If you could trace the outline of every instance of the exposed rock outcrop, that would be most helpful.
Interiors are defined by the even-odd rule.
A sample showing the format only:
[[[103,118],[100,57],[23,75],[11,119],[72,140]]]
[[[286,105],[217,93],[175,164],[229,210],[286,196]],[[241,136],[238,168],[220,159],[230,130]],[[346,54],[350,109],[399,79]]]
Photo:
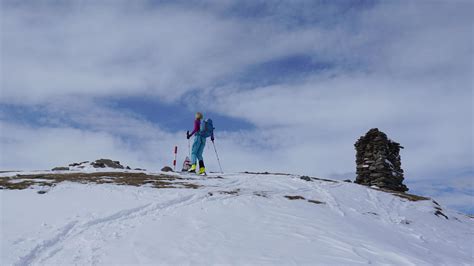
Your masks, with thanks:
[[[160,170],[163,172],[173,172],[173,169],[171,167],[167,166],[164,167]]]
[[[107,168],[105,167],[119,169],[124,169],[125,167],[121,165],[119,161],[113,161],[109,159],[100,159],[90,164],[95,168]]]
[[[53,171],[68,171],[69,169],[69,167],[56,167],[51,170]]]
[[[386,134],[380,131],[376,127],[367,132],[365,136],[360,137],[355,144],[356,153],[357,177],[354,183],[370,186],[377,186],[377,187],[391,190],[404,192],[409,189],[403,183],[404,178],[403,171],[401,167],[400,149],[404,148],[398,143],[389,139]]]
[[[69,167],[56,167],[51,170],[56,171],[63,171],[72,170],[70,171],[92,168],[104,168],[121,169],[132,170],[131,166],[123,166],[119,161],[115,161],[110,159],[99,159],[91,162],[89,161],[77,162],[79,163],[73,163],[69,164]],[[145,169],[137,168],[133,170],[147,171]]]
[[[71,167],[76,167],[87,164],[88,163],[90,162],[88,161],[82,161],[84,162],[76,163],[72,163],[68,165]]]

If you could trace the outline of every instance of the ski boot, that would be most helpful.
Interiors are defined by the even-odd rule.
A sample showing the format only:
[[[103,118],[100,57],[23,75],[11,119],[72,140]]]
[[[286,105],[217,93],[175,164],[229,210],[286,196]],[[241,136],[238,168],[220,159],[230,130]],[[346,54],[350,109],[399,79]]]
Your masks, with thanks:
[[[204,161],[202,160],[199,161],[199,166],[200,166],[198,174],[203,176],[207,175],[205,169]]]
[[[199,175],[204,176],[206,176],[207,175],[205,169],[205,167],[200,167],[199,171]]]
[[[196,164],[192,164],[191,168],[187,171],[190,173],[196,173]]]

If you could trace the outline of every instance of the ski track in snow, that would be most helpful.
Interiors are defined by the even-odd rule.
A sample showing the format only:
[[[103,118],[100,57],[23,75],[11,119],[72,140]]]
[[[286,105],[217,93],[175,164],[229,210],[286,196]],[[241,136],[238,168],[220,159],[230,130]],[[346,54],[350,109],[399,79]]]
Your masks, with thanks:
[[[326,189],[324,189],[322,184],[318,182],[315,187],[316,189],[323,198],[323,201],[327,203],[329,207],[339,215],[343,217],[345,216],[345,213],[341,208],[335,197]]]
[[[18,261],[15,265],[30,265],[37,262],[42,263],[46,263],[46,261],[60,251],[63,242],[70,241],[84,233],[86,231],[95,229],[94,227],[105,225],[112,226],[110,225],[116,222],[138,218],[143,219],[152,214],[156,214],[156,211],[165,211],[183,205],[187,203],[191,204],[197,201],[196,197],[191,195],[180,198],[163,203],[146,204],[138,207],[119,211],[111,215],[94,219],[80,225],[78,221],[72,221],[65,226],[59,229],[59,233],[52,238],[48,240],[43,241],[37,245]]]
[[[17,262],[15,265],[31,265],[35,260],[39,256],[47,250],[53,247],[65,239],[74,227],[77,222],[78,221],[73,221],[68,224],[59,230],[59,233],[57,234],[52,238],[48,240],[45,240],[35,247]]]

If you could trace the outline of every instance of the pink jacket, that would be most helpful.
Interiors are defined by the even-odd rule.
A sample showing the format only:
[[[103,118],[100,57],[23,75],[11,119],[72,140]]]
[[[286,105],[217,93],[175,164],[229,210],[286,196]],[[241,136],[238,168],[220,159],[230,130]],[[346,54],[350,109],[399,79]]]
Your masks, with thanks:
[[[194,122],[194,129],[190,134],[190,136],[192,136],[196,133],[200,131],[200,127],[201,121],[198,119],[197,118]]]

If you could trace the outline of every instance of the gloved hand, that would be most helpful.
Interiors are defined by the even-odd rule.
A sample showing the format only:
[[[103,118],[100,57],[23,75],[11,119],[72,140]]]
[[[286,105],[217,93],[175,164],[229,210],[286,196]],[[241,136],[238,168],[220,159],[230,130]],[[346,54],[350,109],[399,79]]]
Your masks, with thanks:
[[[191,135],[190,137],[189,131],[187,131],[186,134],[187,139],[190,139]]]
[[[211,136],[211,141],[214,142],[214,136]]]

